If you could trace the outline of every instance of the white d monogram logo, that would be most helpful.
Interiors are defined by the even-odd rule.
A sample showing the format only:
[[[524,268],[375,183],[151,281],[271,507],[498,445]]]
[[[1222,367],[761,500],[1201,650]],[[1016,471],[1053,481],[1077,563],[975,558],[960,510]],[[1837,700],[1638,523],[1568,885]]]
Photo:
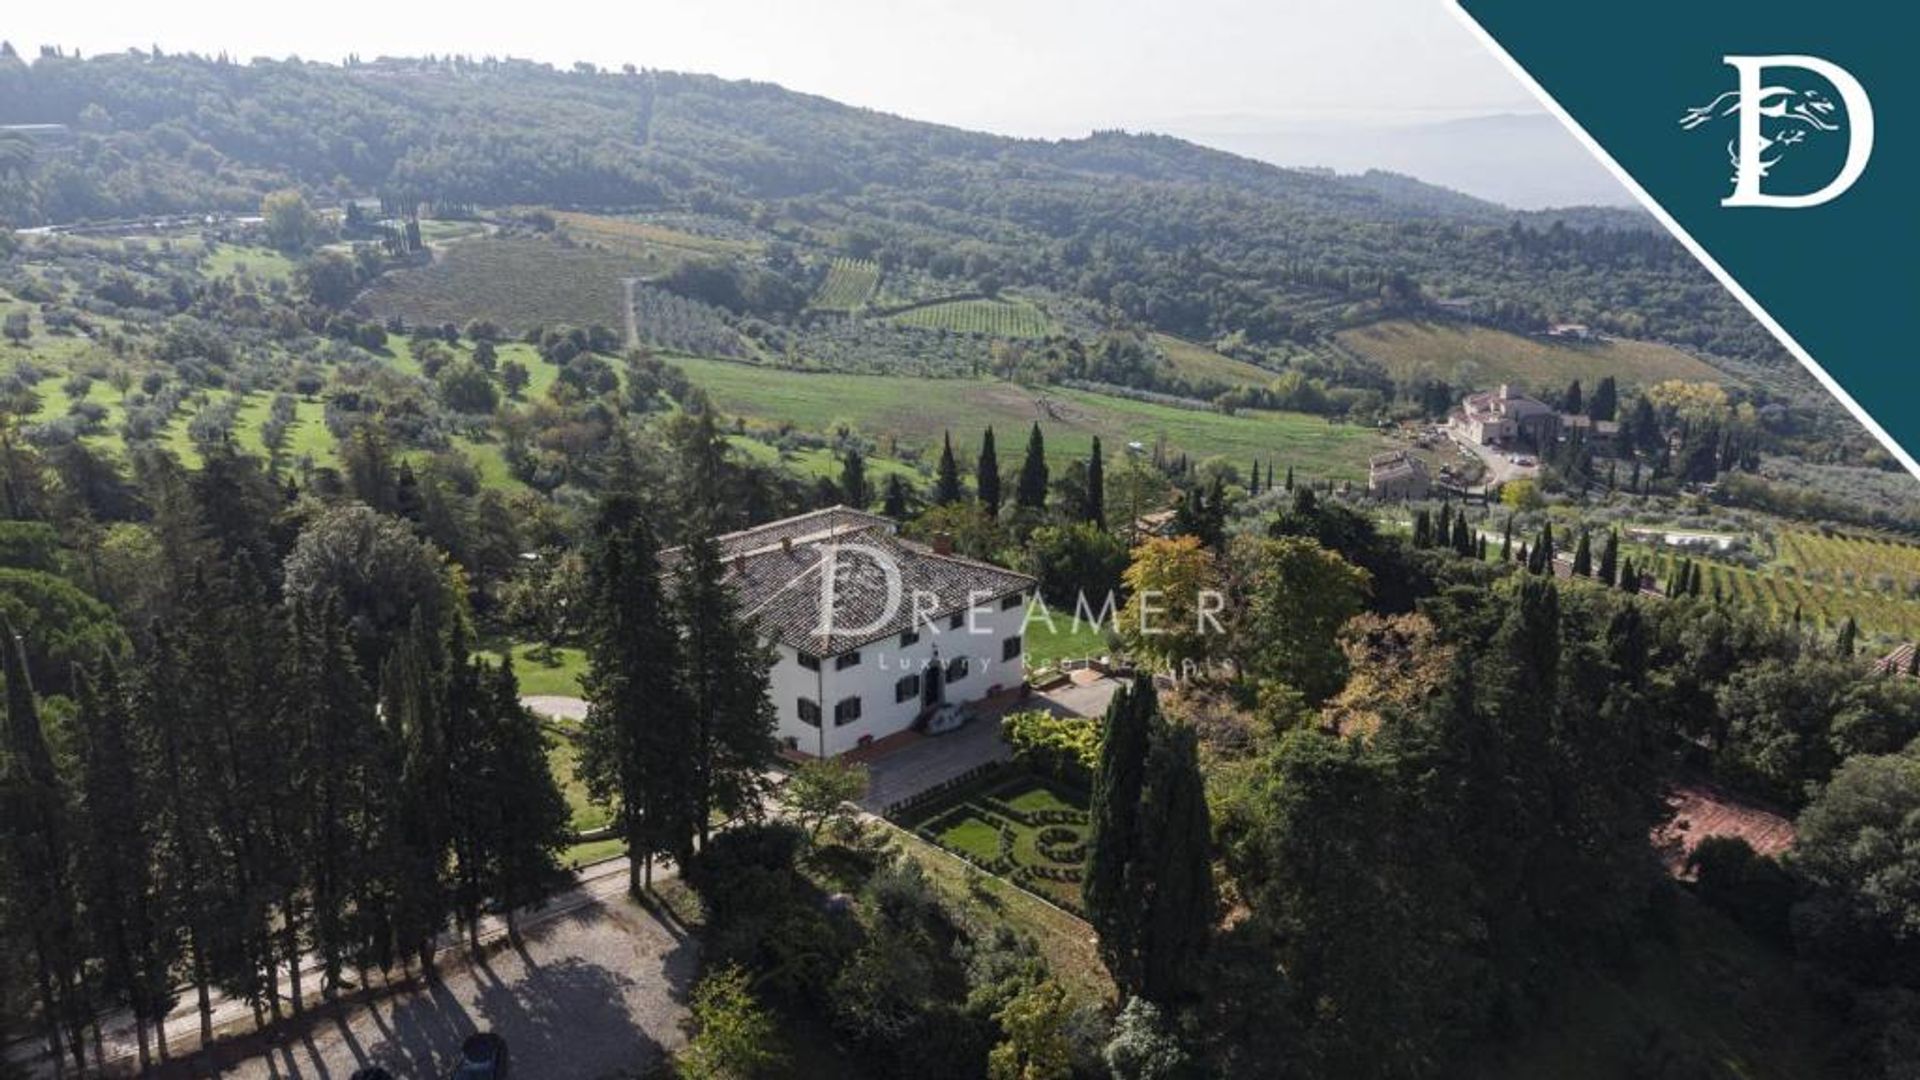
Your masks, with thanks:
[[[1863,173],[1871,154],[1874,137],[1874,119],[1871,103],[1863,86],[1847,71],[1824,58],[1802,55],[1728,56],[1722,59],[1738,73],[1738,89],[1724,93],[1709,104],[1686,111],[1679,123],[1688,131],[1728,116],[1736,118],[1737,128],[1728,145],[1728,157],[1734,168],[1733,191],[1720,205],[1734,207],[1806,208],[1827,203],[1848,190]],[[1849,139],[1843,167],[1821,189],[1799,194],[1773,194],[1764,190],[1764,181],[1792,148],[1843,130]],[[1765,73],[1772,69],[1796,69],[1823,77],[1838,93],[1845,108],[1844,124],[1833,101],[1819,90],[1767,84]]]

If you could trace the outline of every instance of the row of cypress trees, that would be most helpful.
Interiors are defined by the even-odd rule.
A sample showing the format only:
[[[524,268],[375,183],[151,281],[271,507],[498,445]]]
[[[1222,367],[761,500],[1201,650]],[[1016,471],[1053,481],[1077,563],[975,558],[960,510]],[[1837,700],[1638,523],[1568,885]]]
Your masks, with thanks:
[[[0,759],[0,936],[23,947],[54,1062],[84,1068],[89,1039],[102,1057],[98,1014],[122,1006],[133,1014],[143,1067],[168,1052],[163,1024],[182,986],[197,1002],[203,1044],[211,1041],[214,995],[247,1000],[259,1021],[303,1011],[311,970],[326,997],[365,980],[367,971],[431,962],[436,939],[451,920],[475,939],[484,912],[534,903],[562,879],[557,855],[569,838],[567,806],[549,774],[539,722],[520,707],[512,664],[475,658],[462,600],[436,555],[403,524],[359,507],[324,513],[306,534],[371,527],[363,568],[391,567],[390,555],[414,559],[434,600],[389,614],[399,627],[389,634],[370,629],[374,605],[401,600],[325,578],[281,581],[273,532],[287,507],[251,467],[217,454],[202,475],[157,479],[155,526],[172,586],[166,618],[134,633],[126,651],[98,657],[75,677],[75,699],[42,708],[19,640],[4,635],[7,717]]]

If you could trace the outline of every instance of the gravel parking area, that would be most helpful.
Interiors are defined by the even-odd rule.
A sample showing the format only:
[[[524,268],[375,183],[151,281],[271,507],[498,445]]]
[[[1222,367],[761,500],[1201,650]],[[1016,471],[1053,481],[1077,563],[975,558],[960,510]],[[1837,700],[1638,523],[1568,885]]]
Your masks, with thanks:
[[[501,944],[477,960],[461,959],[458,951],[444,955],[439,982],[316,1022],[285,1044],[236,1064],[227,1074],[245,1078],[343,1080],[362,1065],[379,1064],[397,1077],[418,1080],[446,1076],[458,1058],[460,1042],[471,1032],[490,1029],[507,1040],[512,1075],[533,1080],[593,1080],[638,1074],[684,1042],[685,997],[697,975],[697,946],[615,891],[531,929],[520,946]]]

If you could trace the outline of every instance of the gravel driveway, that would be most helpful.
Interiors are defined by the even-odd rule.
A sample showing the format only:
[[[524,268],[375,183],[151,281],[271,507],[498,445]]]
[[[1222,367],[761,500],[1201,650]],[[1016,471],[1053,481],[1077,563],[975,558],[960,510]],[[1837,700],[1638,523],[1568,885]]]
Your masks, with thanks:
[[[395,1077],[428,1080],[447,1075],[466,1034],[491,1029],[508,1041],[513,1075],[534,1080],[592,1080],[637,1074],[684,1043],[685,997],[698,971],[697,948],[615,889],[612,896],[600,897],[528,931],[519,947],[502,944],[477,960],[465,960],[458,950],[443,955],[440,982],[320,1021],[288,1043],[239,1063],[226,1073],[250,1080],[344,1080],[362,1064],[384,1065]]]

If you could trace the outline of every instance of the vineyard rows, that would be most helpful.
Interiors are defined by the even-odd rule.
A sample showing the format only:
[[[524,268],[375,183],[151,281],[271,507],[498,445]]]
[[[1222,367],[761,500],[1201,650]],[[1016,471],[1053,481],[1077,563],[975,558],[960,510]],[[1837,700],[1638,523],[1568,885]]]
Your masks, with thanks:
[[[1837,628],[1851,615],[1865,635],[1909,641],[1920,637],[1920,580],[1903,574],[1895,575],[1869,571],[1822,568],[1821,574],[1833,573],[1832,581],[1813,577],[1797,566],[1783,565],[1755,570],[1702,559],[1693,563],[1703,573],[1701,595],[1712,597],[1717,589],[1722,597],[1772,613],[1776,618],[1790,619],[1797,608],[1807,624],[1827,629]],[[1662,584],[1671,576],[1679,557],[1664,553],[1655,557],[1650,570]]]
[[[1043,337],[1052,332],[1052,324],[1045,314],[1030,302],[1000,298],[983,298],[933,303],[899,312],[889,317],[891,321],[914,328],[1001,337]]]
[[[812,304],[815,308],[834,311],[850,311],[862,308],[871,298],[879,285],[880,273],[878,265],[870,261],[836,257]]]

